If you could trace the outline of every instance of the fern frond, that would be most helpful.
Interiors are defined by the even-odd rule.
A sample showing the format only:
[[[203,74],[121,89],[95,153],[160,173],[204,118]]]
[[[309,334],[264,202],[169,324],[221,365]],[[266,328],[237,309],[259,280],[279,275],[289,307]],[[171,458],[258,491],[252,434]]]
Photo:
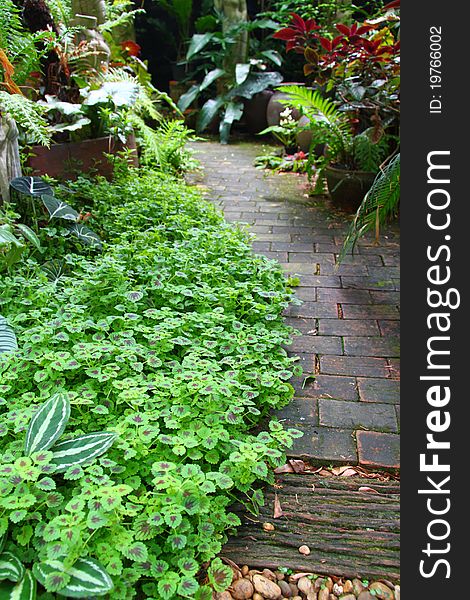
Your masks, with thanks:
[[[13,118],[26,137],[28,142],[48,146],[50,145],[51,133],[47,122],[43,115],[45,109],[40,105],[19,94],[11,94],[0,90],[0,112],[6,112]]]
[[[358,209],[346,236],[341,252],[338,258],[338,266],[349,251],[353,250],[359,238],[372,229],[378,231],[380,226],[390,217],[397,214],[400,198],[400,154],[398,154],[387,164],[377,176],[375,180]]]

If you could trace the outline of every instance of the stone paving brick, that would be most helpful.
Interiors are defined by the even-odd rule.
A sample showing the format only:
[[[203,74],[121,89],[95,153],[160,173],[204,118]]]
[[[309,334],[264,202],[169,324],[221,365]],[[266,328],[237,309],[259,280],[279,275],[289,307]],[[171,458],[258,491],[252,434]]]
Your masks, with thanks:
[[[400,405],[396,405],[395,408],[397,416],[398,427],[400,431]]]
[[[314,285],[314,287],[298,287],[295,289],[295,293],[296,297],[302,300],[309,301],[316,301],[317,299],[317,289]]]
[[[359,319],[363,318],[368,319],[388,319],[392,320],[400,318],[399,311],[395,306],[383,305],[369,305],[371,306],[348,304],[342,305],[343,311],[343,319]]]
[[[396,404],[400,402],[400,383],[398,380],[383,378],[357,378],[360,400],[365,402],[384,403],[392,403]]]
[[[351,356],[365,356],[363,355],[381,357],[398,357],[400,354],[400,344],[398,338],[390,337],[344,337],[344,354]]]
[[[292,353],[305,352],[322,355],[329,354],[337,355],[343,353],[342,341],[340,337],[309,335],[302,335],[304,336],[297,337],[293,339],[293,343],[286,348]]]
[[[276,416],[284,422],[285,426],[294,427],[304,424],[318,425],[318,404],[316,399],[299,397],[295,397],[287,406],[280,410],[276,411]]]
[[[295,440],[292,448],[287,451],[288,456],[304,458],[313,462],[324,462],[340,464],[354,464],[358,461],[354,432],[350,430],[328,428],[324,427],[303,426],[298,428],[304,433],[304,436]]]
[[[382,336],[400,336],[400,321],[380,320],[379,319],[378,323],[380,330]]]
[[[335,376],[320,374],[315,376],[315,380],[308,380],[303,387],[302,394],[307,397],[318,398],[331,398],[341,400],[358,401],[359,399],[355,377]]]
[[[374,304],[385,304],[398,305],[400,302],[400,296],[399,292],[395,291],[371,291],[370,295]]]
[[[351,276],[345,275],[341,275],[342,287],[347,288],[373,290],[387,290],[396,291],[396,285],[392,278],[382,278],[379,276],[359,276],[355,275]]]
[[[333,335],[336,336],[378,336],[381,332],[376,320],[328,319],[322,319],[319,322],[319,334],[323,336]]]
[[[295,263],[300,262],[304,262],[311,263],[316,262],[317,255],[313,252],[308,253],[306,252],[288,252],[288,261]]]
[[[386,468],[399,468],[400,464],[400,447],[399,436],[395,434],[385,433],[380,433],[373,431],[357,431],[357,444],[359,456],[359,462],[364,465],[379,466]]]
[[[320,361],[320,370],[321,374],[339,375],[337,374],[362,377],[387,377],[389,373],[387,368],[388,364],[384,358],[344,356],[330,356],[324,355]]]
[[[295,316],[313,318],[319,318],[324,317],[335,318],[337,315],[337,310],[336,306],[328,303],[306,302],[299,306],[292,305],[288,307],[284,313],[287,316]]]
[[[398,464],[397,445],[399,436],[382,430],[398,431],[399,422],[399,362],[396,358],[399,329],[399,235],[397,227],[384,230],[380,246],[375,246],[373,233],[360,240],[355,254],[348,255],[338,269],[336,263],[349,223],[340,215],[325,209],[324,201],[305,197],[305,177],[260,172],[253,167],[253,160],[259,151],[255,145],[232,145],[226,149],[215,143],[196,143],[204,152],[206,197],[221,208],[229,221],[235,221],[252,234],[253,251],[279,261],[286,275],[301,279],[295,291],[303,306],[291,306],[285,311],[286,322],[304,333],[301,337],[293,336],[293,343],[287,347],[289,354],[298,356],[298,362],[304,367],[304,375],[290,380],[296,392],[295,400],[277,414],[290,426],[296,426],[306,432],[306,437],[295,441],[291,456],[304,456],[314,462],[353,463],[358,461],[355,429],[368,427],[377,431],[357,431],[358,438],[362,438],[361,461],[374,466]],[[392,444],[386,457],[387,444]]]
[[[323,288],[318,290],[317,297],[317,301],[346,304],[372,304],[372,299],[369,290],[345,289],[335,289]]]
[[[400,379],[400,360],[398,359],[389,358],[388,361],[389,369],[388,367],[389,372],[389,376],[393,379]]]
[[[319,411],[319,424],[324,426],[351,429],[365,428],[375,430],[392,432],[396,432],[398,429],[395,408],[389,404],[350,402],[340,400],[324,399],[318,399]]]
[[[305,275],[300,276],[300,282],[297,288],[296,287],[297,291],[300,287],[323,287],[336,288],[341,287],[341,281],[339,276]]]

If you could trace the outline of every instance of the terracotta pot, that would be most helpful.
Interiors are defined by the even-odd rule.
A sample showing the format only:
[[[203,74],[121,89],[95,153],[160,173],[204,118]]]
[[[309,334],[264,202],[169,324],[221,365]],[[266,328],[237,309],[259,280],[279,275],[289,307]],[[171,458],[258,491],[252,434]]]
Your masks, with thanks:
[[[120,151],[132,149],[132,165],[138,167],[138,157],[135,137],[131,134],[125,144],[111,137],[106,137],[75,142],[55,144],[49,148],[42,146],[32,146],[33,155],[28,158],[27,165],[33,169],[33,175],[46,175],[58,179],[76,179],[80,172],[98,174],[110,179],[113,172],[113,165],[103,154],[115,154]]]
[[[270,100],[274,93],[272,90],[265,90],[255,95],[250,99],[245,101],[244,114],[244,118],[248,129],[252,134],[256,134],[262,131],[268,127],[267,116],[267,108]]]
[[[280,90],[274,92],[270,99],[268,103],[266,114],[267,122],[269,126],[279,125],[280,121],[280,113],[285,110],[286,106],[279,101],[279,100],[287,98],[287,95]],[[297,121],[300,117],[300,113],[297,109],[292,109],[292,117]],[[284,83],[277,86],[281,88],[286,85],[303,85],[305,84],[293,83]]]
[[[376,173],[363,171],[352,171],[330,165],[325,170],[325,174],[329,190],[333,203],[342,209],[354,211],[357,210],[365,195],[370,188],[376,176]]]

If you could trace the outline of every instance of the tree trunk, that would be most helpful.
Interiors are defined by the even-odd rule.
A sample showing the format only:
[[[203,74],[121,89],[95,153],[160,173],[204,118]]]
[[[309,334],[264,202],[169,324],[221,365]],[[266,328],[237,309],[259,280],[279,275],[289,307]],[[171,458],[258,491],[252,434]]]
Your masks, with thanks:
[[[227,33],[231,29],[237,25],[247,22],[248,18],[248,14],[246,0],[215,0],[214,5],[218,10],[222,12],[224,16],[223,21],[223,33]],[[224,65],[225,70],[229,73],[234,72],[236,63],[245,63],[247,59],[248,49],[248,31],[242,31],[238,36],[235,44],[230,49],[225,60]]]

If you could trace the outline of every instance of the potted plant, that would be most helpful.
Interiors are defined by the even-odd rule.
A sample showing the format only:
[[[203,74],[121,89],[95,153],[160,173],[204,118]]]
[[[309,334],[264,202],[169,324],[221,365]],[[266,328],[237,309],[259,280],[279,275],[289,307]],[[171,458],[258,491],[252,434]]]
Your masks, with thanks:
[[[381,127],[369,128],[358,134],[355,134],[350,120],[346,114],[340,110],[332,100],[321,96],[319,92],[300,86],[288,86],[283,88],[288,97],[284,103],[301,111],[308,118],[307,126],[312,134],[309,157],[310,164],[315,167],[317,176],[316,189],[322,191],[324,178],[326,178],[328,189],[334,202],[344,207],[352,207],[356,208],[372,184],[381,164],[389,153],[389,139]],[[314,147],[319,144],[325,144],[325,152],[321,155],[315,154]]]
[[[227,143],[233,122],[241,118],[249,101],[270,87],[278,85],[282,80],[280,72],[268,70],[268,63],[280,64],[280,57],[275,51],[261,50],[242,62],[233,62],[232,51],[240,44],[240,31],[250,32],[260,28],[271,28],[275,25],[271,22],[257,20],[233,25],[220,31],[195,34],[191,39],[185,60],[192,65],[191,78],[201,82],[195,84],[179,99],[178,108],[183,111],[202,99],[203,103],[198,113],[196,128],[198,132],[204,131],[220,117],[219,131],[221,143]],[[270,96],[262,100],[262,120],[256,129],[261,130],[266,126],[265,108]]]

